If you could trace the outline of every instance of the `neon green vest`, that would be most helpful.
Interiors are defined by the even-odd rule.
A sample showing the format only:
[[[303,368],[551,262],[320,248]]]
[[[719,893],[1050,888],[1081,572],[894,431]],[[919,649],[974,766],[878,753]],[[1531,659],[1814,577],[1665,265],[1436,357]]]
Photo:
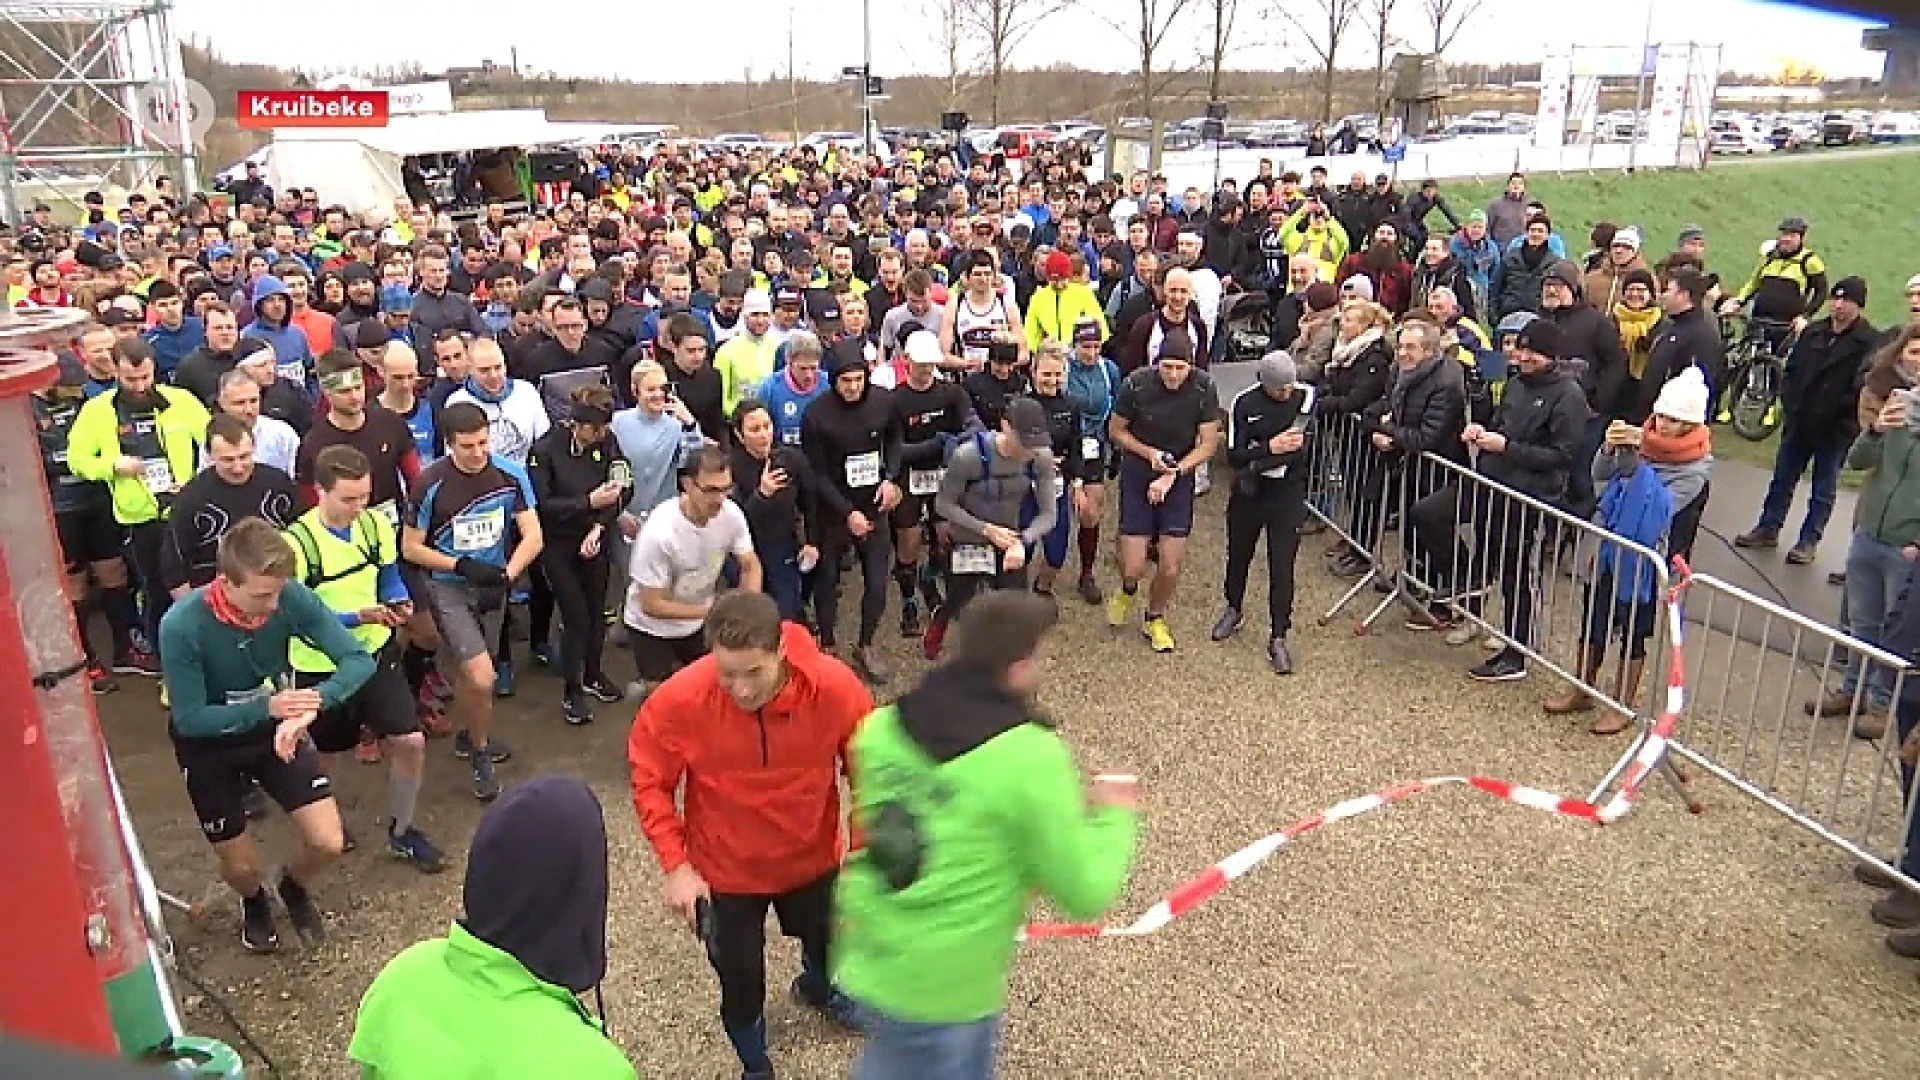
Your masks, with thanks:
[[[309,587],[330,610],[341,614],[379,606],[378,581],[380,567],[398,560],[397,541],[391,524],[379,512],[363,511],[350,527],[350,540],[342,540],[325,526],[316,507],[288,526],[284,533],[295,554],[295,579]],[[296,638],[289,645],[289,661],[295,671],[328,674],[335,666],[325,654]],[[392,635],[392,628],[375,624],[361,624],[350,631],[370,653],[377,655]]]

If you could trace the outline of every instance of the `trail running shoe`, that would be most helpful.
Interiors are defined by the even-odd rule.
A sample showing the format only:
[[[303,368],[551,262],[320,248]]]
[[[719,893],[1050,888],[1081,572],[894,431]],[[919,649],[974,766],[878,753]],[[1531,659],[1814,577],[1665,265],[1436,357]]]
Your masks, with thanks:
[[[457,759],[468,760],[472,757],[473,745],[469,731],[458,731],[455,736],[454,754]],[[489,755],[494,763],[501,763],[510,759],[512,752],[510,747],[499,738],[491,738],[488,745]]]
[[[1107,600],[1107,621],[1111,627],[1120,628],[1128,624],[1131,618],[1135,596],[1122,590],[1116,590]]]
[[[284,871],[278,885],[277,891],[292,923],[307,945],[316,945],[325,940],[326,933],[323,919],[305,887]]]
[[[1169,626],[1163,617],[1148,618],[1143,625],[1143,632],[1148,639],[1153,650],[1157,653],[1172,653],[1175,649],[1175,642]]]
[[[157,656],[141,648],[134,648],[114,658],[111,669],[114,674],[157,678],[161,677],[161,668]]]
[[[509,661],[498,664],[496,670],[494,692],[497,698],[510,698],[514,696],[517,686],[517,678],[513,663]]]
[[[593,722],[594,715],[583,693],[563,693],[563,716],[566,723],[571,726],[584,726]]]
[[[603,703],[613,704],[618,703],[624,699],[623,690],[604,678],[589,679],[584,683],[582,689],[589,696]]]
[[[276,951],[280,944],[273,911],[265,889],[261,888],[254,895],[242,898],[242,914],[241,937],[243,948],[252,953],[264,953]]]
[[[86,672],[90,690],[95,695],[102,695],[112,693],[120,689],[119,684],[110,671],[95,662],[88,665]]]
[[[444,855],[424,834],[414,827],[409,828],[396,834],[390,828],[387,839],[387,849],[390,855],[410,865],[424,874],[438,874],[446,868]]]
[[[470,762],[473,796],[483,802],[490,802],[499,796],[501,786],[495,774],[494,764],[489,754],[481,753],[471,757]]]

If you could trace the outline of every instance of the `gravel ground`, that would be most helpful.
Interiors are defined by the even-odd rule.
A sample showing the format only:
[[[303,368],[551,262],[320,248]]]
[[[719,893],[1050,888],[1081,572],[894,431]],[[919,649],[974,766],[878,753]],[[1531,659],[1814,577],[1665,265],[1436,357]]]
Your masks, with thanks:
[[[1920,1068],[1911,1028],[1915,969],[1885,952],[1844,859],[1719,785],[1700,783],[1709,812],[1693,818],[1658,784],[1624,826],[1599,830],[1451,788],[1304,839],[1155,938],[1033,943],[1016,971],[1001,1065],[1008,1077],[1886,1076]],[[1114,919],[1123,922],[1187,876],[1259,835],[1345,798],[1412,777],[1476,773],[1583,796],[1626,744],[1585,734],[1585,720],[1544,718],[1536,703],[1555,688],[1544,674],[1500,687],[1471,684],[1463,670],[1484,654],[1400,629],[1397,609],[1366,639],[1350,632],[1360,604],[1323,629],[1313,619],[1338,593],[1320,566],[1319,537],[1303,543],[1295,677],[1274,678],[1262,661],[1263,614],[1225,646],[1205,640],[1217,606],[1224,489],[1203,500],[1190,577],[1172,616],[1182,651],[1155,657],[1137,633],[1108,631],[1099,611],[1070,600],[1044,699],[1087,767],[1137,770],[1151,793],[1138,867]],[[100,709],[161,887],[211,904],[208,915],[173,927],[190,966],[229,1003],[289,1078],[349,1076],[343,1053],[359,995],[387,958],[458,914],[459,870],[427,880],[363,848],[318,893],[334,921],[333,938],[314,953],[248,958],[235,943],[236,915],[192,823],[149,688],[131,686]],[[625,707],[606,707],[592,729],[562,728],[552,677],[530,672],[499,726],[520,751],[504,779],[546,771],[580,774],[603,796],[613,837],[612,964],[605,995],[615,1035],[648,1078],[737,1077],[716,1020],[717,992],[697,947],[658,904],[658,876],[624,792]],[[776,944],[769,977],[772,1042],[783,1078],[843,1077],[854,1045],[787,1003],[779,991],[797,970],[793,948]],[[458,853],[479,815],[445,743],[435,743],[421,825]],[[348,764],[340,784],[349,823],[371,838],[383,796],[380,771]],[[188,1025],[200,1034],[234,1037],[203,995],[186,988]],[[891,630],[883,636],[905,676],[922,666]],[[279,852],[290,835],[276,815],[261,830]],[[1264,559],[1256,559],[1252,596],[1262,597]]]

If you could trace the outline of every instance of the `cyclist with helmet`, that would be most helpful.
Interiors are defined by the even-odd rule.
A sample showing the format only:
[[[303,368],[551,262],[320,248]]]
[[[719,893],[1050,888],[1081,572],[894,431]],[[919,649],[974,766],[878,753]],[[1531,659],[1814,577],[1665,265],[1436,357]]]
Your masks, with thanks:
[[[1777,238],[1763,247],[1761,261],[1745,284],[1732,296],[1723,301],[1718,312],[1723,316],[1735,315],[1750,304],[1751,334],[1759,335],[1771,354],[1783,356],[1789,338],[1802,332],[1827,300],[1828,288],[1827,270],[1821,257],[1806,247],[1807,220],[1797,216],[1780,221]],[[1717,418],[1724,423],[1732,417],[1723,406]],[[1726,387],[1716,384],[1713,390],[1723,395]]]

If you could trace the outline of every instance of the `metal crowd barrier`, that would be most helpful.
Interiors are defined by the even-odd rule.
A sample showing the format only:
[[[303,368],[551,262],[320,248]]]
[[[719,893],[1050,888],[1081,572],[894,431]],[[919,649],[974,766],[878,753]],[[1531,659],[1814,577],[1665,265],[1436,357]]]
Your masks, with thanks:
[[[1684,658],[1689,701],[1668,751],[1852,856],[1920,891],[1920,882],[1897,869],[1914,831],[1915,807],[1920,805],[1920,776],[1902,777],[1897,727],[1889,717],[1885,733],[1873,741],[1855,737],[1855,727],[1874,713],[1877,699],[1897,702],[1914,672],[1908,661],[1711,576],[1692,575],[1682,598],[1683,615],[1699,627],[1688,635]],[[1597,799],[1613,785],[1639,747],[1636,743],[1594,791]],[[1845,714],[1825,716],[1820,704],[1831,695]],[[1847,686],[1849,669],[1868,673]]]
[[[1384,519],[1384,502],[1379,490],[1388,472],[1384,459],[1369,442],[1366,426],[1358,414],[1318,414],[1309,459],[1308,507],[1310,515],[1324,527],[1316,532],[1330,536],[1324,552],[1329,558],[1347,550],[1366,557],[1370,568],[1353,583],[1317,621],[1324,627],[1371,584],[1388,578],[1377,555]]]

